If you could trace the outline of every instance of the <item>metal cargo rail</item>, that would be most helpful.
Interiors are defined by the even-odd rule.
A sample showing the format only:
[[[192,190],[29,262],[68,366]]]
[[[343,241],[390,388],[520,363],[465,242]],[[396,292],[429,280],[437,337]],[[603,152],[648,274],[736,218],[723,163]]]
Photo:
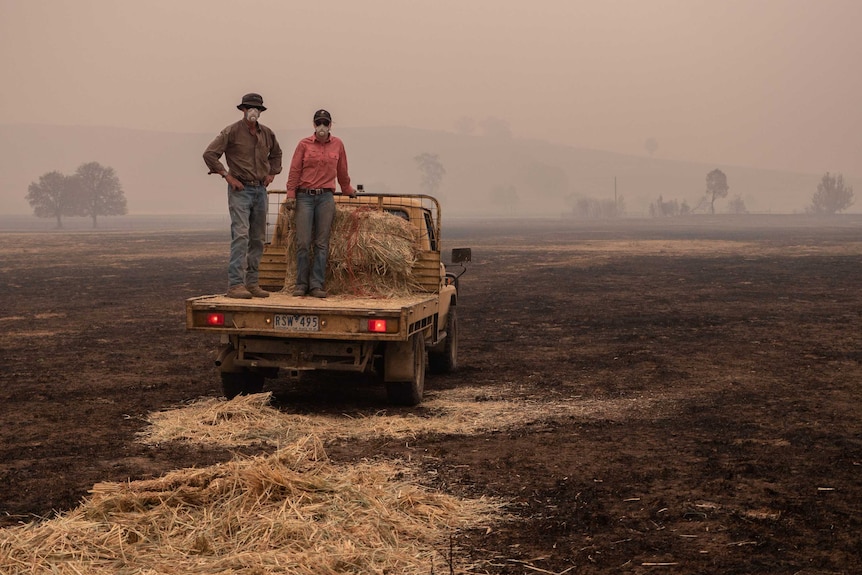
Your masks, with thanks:
[[[396,213],[400,211],[420,209],[425,215],[426,225],[421,229],[424,236],[420,238],[422,245],[431,248],[422,250],[413,269],[413,275],[422,291],[433,293],[440,289],[440,233],[441,227],[439,202],[433,197],[421,194],[411,195],[398,195],[363,193],[352,198],[348,196],[335,195],[336,207],[361,207]],[[285,230],[280,227],[292,222],[279,222],[279,214],[285,201],[289,200],[284,190],[268,190],[267,239],[259,269],[259,279],[261,286],[270,291],[278,291],[284,287],[287,268],[286,254],[289,247],[284,242]]]

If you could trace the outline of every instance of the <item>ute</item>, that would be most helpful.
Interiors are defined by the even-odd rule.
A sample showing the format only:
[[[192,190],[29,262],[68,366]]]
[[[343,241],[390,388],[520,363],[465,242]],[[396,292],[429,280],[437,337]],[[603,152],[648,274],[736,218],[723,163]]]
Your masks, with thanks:
[[[186,326],[187,330],[220,335],[220,344],[215,362],[220,374],[224,394],[229,400],[238,395],[262,392],[266,377],[275,378],[282,369],[295,376],[310,371],[335,371],[365,373],[385,385],[388,401],[400,405],[418,405],[423,398],[426,366],[433,374],[454,371],[458,364],[458,332],[457,311],[460,279],[472,257],[470,248],[452,248],[449,269],[441,258],[441,213],[439,200],[427,195],[404,195],[361,193],[354,197],[335,195],[337,206],[380,210],[404,219],[418,232],[418,254],[412,272],[416,287],[407,295],[383,298],[331,293],[329,298],[295,297],[284,288],[288,248],[283,230],[292,225],[285,210],[279,209],[286,192],[270,191],[271,238],[265,246],[260,269],[260,285],[271,292],[271,297],[249,300],[232,299],[221,295],[204,295],[186,300]]]

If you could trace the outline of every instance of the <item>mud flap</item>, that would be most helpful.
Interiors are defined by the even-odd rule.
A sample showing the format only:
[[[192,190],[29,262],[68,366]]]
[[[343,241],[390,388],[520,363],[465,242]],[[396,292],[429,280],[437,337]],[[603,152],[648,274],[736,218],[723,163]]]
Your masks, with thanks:
[[[384,357],[384,382],[400,382],[413,380],[414,376],[414,351],[412,338],[405,341],[387,342]]]

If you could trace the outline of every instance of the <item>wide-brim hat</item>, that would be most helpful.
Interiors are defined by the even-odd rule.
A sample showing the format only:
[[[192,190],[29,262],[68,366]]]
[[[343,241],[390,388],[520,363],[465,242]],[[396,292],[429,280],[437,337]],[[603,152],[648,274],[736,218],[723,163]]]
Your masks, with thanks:
[[[241,110],[245,108],[257,108],[264,112],[267,108],[263,104],[263,100],[262,96],[256,93],[250,93],[243,96],[241,103],[236,107]]]

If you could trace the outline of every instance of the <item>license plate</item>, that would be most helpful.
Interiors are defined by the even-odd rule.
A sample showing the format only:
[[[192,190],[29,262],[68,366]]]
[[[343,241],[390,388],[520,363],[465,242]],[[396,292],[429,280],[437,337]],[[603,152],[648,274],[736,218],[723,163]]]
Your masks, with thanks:
[[[301,331],[310,332],[319,331],[319,318],[315,315],[301,315],[275,314],[273,322],[275,329],[289,331]]]

